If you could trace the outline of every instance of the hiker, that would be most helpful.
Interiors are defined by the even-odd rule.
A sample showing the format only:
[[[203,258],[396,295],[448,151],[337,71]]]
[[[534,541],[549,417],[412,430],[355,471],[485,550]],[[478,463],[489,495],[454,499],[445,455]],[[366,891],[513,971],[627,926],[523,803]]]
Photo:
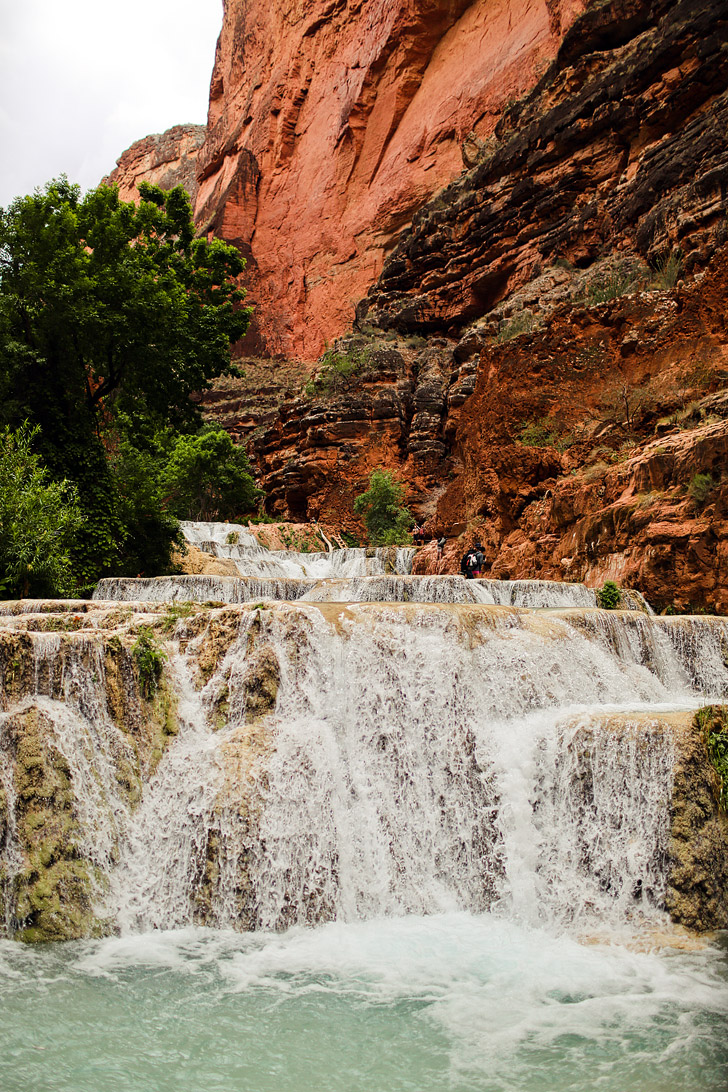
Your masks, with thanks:
[[[481,576],[483,567],[485,562],[485,557],[483,551],[483,547],[481,543],[476,543],[474,547],[470,548],[463,556],[461,560],[460,571],[467,579],[473,579]]]
[[[482,577],[485,563],[485,557],[483,543],[477,542],[474,548],[475,551],[476,565],[474,576],[478,578]]]
[[[442,561],[444,549],[447,541],[445,536],[441,536],[437,541],[437,559]]]
[[[473,579],[475,576],[475,571],[477,563],[477,559],[475,551],[472,548],[467,550],[461,559],[460,570],[462,575],[464,575],[466,579]]]

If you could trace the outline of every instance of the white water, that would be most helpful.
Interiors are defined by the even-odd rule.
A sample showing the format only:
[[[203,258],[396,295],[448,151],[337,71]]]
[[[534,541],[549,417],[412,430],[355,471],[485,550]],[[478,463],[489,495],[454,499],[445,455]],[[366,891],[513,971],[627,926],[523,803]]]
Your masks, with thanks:
[[[663,911],[675,738],[664,714],[728,695],[727,622],[596,610],[580,585],[518,586],[448,578],[358,574],[344,578],[198,577],[106,582],[99,598],[261,603],[239,610],[239,627],[201,692],[191,682],[204,631],[167,666],[178,699],[179,727],[136,809],[119,789],[118,770],[135,759],[129,736],[115,728],[106,711],[101,634],[32,633],[34,690],[0,717],[0,752],[11,760],[10,720],[33,705],[46,718],[50,741],[68,759],[82,833],[81,849],[99,872],[97,913],[123,935],[31,951],[0,940],[4,1051],[0,1055],[2,1092],[32,1087],[77,1092],[122,1087],[128,1092],[330,1092],[625,1092],[723,1092],[728,1057],[723,1031],[728,1010],[726,960],[716,948],[680,952]],[[262,655],[277,664],[280,679],[274,712],[251,724],[245,699]],[[21,866],[11,821],[0,841],[0,863],[10,881]],[[515,599],[560,608],[542,612],[484,603]],[[14,611],[8,625],[32,628],[36,615]],[[225,695],[228,721],[215,732],[216,701]],[[13,785],[7,762],[0,785],[12,806]],[[208,616],[230,625],[231,610]]]
[[[0,941],[0,988],[3,998],[3,1050],[0,1054],[0,1085],[5,1092],[47,1089],[56,1092],[94,1092],[121,1088],[128,1092],[494,1092],[723,1092],[728,1058],[724,1032],[728,1008],[728,964],[719,951],[641,951],[617,944],[583,944],[566,935],[558,938],[493,917],[458,914],[383,919],[272,934],[241,934],[194,929],[31,949]]]

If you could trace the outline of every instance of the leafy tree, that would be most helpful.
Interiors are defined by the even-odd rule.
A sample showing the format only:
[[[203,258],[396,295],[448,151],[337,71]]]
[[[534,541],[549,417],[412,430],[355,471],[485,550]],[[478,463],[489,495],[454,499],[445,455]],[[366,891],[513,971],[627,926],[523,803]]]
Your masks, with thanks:
[[[199,426],[200,414],[189,395],[208,387],[212,378],[231,369],[229,348],[246,330],[251,312],[242,306],[243,290],[237,285],[244,263],[237,250],[221,241],[195,238],[189,198],[180,187],[167,192],[142,183],[140,206],[120,201],[116,187],[101,186],[83,196],[64,177],[0,210],[0,423],[16,427],[26,419],[40,425],[44,457],[54,476],[76,482],[85,522],[74,556],[85,580],[109,571],[138,571],[144,528],[130,519],[131,496],[123,494],[101,438],[122,434],[122,421],[142,422],[149,432],[170,426],[187,429]],[[164,532],[157,520],[154,535]]]
[[[406,488],[393,477],[391,472],[380,468],[371,472],[368,490],[355,498],[354,509],[356,513],[362,515],[372,544],[377,545],[397,545],[411,542],[409,531],[414,521],[408,509],[401,504]]]
[[[180,518],[209,520],[230,518],[251,509],[263,494],[256,488],[250,472],[250,466],[244,450],[234,445],[228,433],[221,429],[205,431],[195,436],[181,435],[176,439],[160,478],[161,488],[165,492],[167,508]]]
[[[31,450],[40,430],[24,424],[15,432],[6,427],[0,431],[0,596],[56,595],[71,594],[75,591],[71,551],[82,520],[74,488],[67,482],[52,481],[39,456]]]

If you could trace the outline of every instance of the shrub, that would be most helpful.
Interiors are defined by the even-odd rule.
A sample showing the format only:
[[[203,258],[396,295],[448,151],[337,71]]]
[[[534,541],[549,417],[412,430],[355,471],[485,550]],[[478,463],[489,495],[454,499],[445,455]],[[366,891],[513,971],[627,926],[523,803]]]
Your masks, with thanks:
[[[535,318],[531,311],[523,310],[515,315],[501,326],[495,338],[496,343],[504,343],[524,334],[532,332],[535,325]]]
[[[363,516],[372,545],[396,545],[407,544],[411,542],[409,531],[414,521],[408,509],[401,504],[405,490],[403,485],[394,478],[391,472],[380,468],[371,472],[368,490],[355,498],[353,511]]]
[[[154,697],[160,680],[166,655],[158,645],[151,627],[142,625],[135,643],[132,647],[132,654],[134,658],[139,676],[140,688],[143,698],[148,701]]]
[[[697,507],[703,504],[714,487],[715,483],[710,473],[696,473],[691,480],[688,486],[688,495]]]
[[[708,757],[716,773],[718,782],[718,802],[721,809],[728,814],[728,706],[707,706],[698,710],[695,716],[694,723],[702,732],[706,747]]]
[[[213,429],[194,435],[179,435],[175,441],[160,478],[167,508],[178,518],[205,520],[232,518],[255,507],[262,494],[255,486],[246,454],[243,448],[233,444],[231,437],[224,429]]]
[[[625,261],[614,261],[606,264],[592,275],[585,286],[585,301],[587,305],[595,305],[613,300],[636,288],[640,280],[640,275],[632,263]]]
[[[664,253],[654,258],[651,264],[653,272],[652,284],[655,288],[670,289],[674,288],[682,270],[682,256],[679,248]]]
[[[603,609],[611,610],[616,609],[620,606],[622,598],[621,592],[618,586],[612,581],[606,581],[596,593],[598,606]]]
[[[525,445],[530,446],[543,447],[554,446],[556,442],[556,437],[552,427],[552,423],[548,417],[545,417],[536,422],[522,422],[520,437],[520,442]]]
[[[308,380],[303,391],[310,397],[323,394],[336,393],[350,389],[354,386],[360,375],[370,361],[371,353],[370,349],[354,349],[344,352],[329,348],[321,358],[317,375]]]

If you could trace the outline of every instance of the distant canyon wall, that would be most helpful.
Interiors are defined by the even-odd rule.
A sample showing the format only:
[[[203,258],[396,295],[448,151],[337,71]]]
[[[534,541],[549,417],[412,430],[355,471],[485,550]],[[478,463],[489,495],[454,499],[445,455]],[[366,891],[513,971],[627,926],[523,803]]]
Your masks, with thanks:
[[[271,354],[315,359],[329,341],[350,327],[355,305],[377,278],[402,229],[432,194],[459,174],[473,147],[492,133],[505,104],[529,91],[556,53],[565,32],[585,5],[585,0],[269,0],[226,0],[212,79],[207,136],[201,148],[183,149],[182,156],[195,173],[195,215],[199,227],[238,245],[247,258],[249,294],[257,309],[248,347]],[[159,174],[154,143],[164,142],[170,134],[137,142],[112,174],[126,196],[149,168]]]

